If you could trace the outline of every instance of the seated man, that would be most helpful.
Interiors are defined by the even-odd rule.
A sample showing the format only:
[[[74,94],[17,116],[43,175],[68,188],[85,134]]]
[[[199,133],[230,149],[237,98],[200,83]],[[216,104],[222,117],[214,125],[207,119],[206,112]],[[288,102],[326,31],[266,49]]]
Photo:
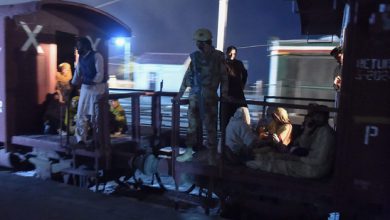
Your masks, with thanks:
[[[224,153],[227,160],[231,163],[240,163],[247,160],[251,159],[253,155],[252,151],[260,142],[260,140],[256,134],[252,130],[250,126],[250,118],[249,111],[247,107],[239,107],[236,111],[234,115],[230,119],[228,124],[226,128],[225,145],[227,146]]]
[[[61,104],[59,100],[59,94],[56,92],[52,94],[47,94],[46,99],[44,105],[46,105],[45,110],[43,117],[44,125],[44,129],[43,133],[46,134],[58,134],[59,131],[62,126],[61,123]]]
[[[249,161],[245,164],[250,168],[297,177],[314,178],[319,178],[325,176],[330,172],[333,161],[335,140],[334,130],[328,125],[329,113],[326,106],[317,106],[311,113],[311,115],[308,115],[304,124],[304,130],[302,134],[296,142],[299,148],[307,148],[308,154],[302,157],[292,154],[283,154],[275,152],[259,155],[255,160]]]
[[[74,133],[76,128],[76,124],[77,118],[76,120],[77,110],[78,106],[79,96],[74,96],[71,100],[71,101],[69,109],[66,110],[64,123],[66,127],[67,125],[68,127],[68,120],[69,122],[69,134],[74,135]]]
[[[124,109],[122,107],[117,99],[113,100],[110,100],[111,107],[110,108],[110,112],[112,116],[112,118],[110,121],[111,133],[117,135],[124,134],[128,129],[127,125],[127,121]]]

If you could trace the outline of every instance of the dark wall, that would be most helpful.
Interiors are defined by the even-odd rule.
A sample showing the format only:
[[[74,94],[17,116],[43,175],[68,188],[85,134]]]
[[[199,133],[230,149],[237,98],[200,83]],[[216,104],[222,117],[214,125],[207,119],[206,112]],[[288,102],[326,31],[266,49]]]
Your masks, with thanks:
[[[390,164],[390,150],[389,145],[390,123],[390,33],[388,26],[388,18],[390,14],[388,11],[379,11],[379,1],[363,1],[350,7],[353,8],[351,17],[356,19],[348,26],[346,34],[342,85],[340,107],[340,114],[338,124],[340,154],[340,171],[342,179],[340,190],[350,201],[361,202],[372,207],[377,205],[387,214],[387,218],[378,218],[371,216],[367,218],[388,219],[390,202],[389,198],[390,188],[390,175],[388,171]]]
[[[7,18],[6,21],[6,31],[4,32],[6,35],[6,84],[7,106],[7,125],[8,135],[38,132],[38,127],[40,123],[39,118],[39,107],[37,101],[37,71],[36,59],[37,53],[34,46],[29,47],[27,51],[21,51],[21,48],[28,38],[23,29],[11,19]]]
[[[75,58],[74,55],[74,50],[76,42],[76,36],[73,34],[68,33],[60,31],[57,31],[56,34],[57,54],[57,64],[59,64],[65,62],[69,63],[72,67],[73,70]]]

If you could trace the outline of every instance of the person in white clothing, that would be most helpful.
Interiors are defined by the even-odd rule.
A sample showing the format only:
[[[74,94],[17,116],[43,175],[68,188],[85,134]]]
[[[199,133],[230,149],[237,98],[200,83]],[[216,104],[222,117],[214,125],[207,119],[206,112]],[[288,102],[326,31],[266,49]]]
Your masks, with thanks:
[[[107,82],[108,78],[108,74],[104,72],[104,63],[102,55],[100,53],[93,51],[90,40],[84,37],[80,37],[77,41],[76,45],[78,56],[77,64],[75,68],[75,72],[71,83],[73,86],[77,86],[81,85],[80,96],[78,104],[77,117],[75,135],[78,144],[83,145],[87,144],[87,139],[89,123],[93,125],[97,123],[97,117],[102,110],[98,108],[96,104],[99,99],[107,99],[108,95],[108,86]]]
[[[247,160],[252,159],[253,155],[252,149],[259,147],[262,142],[258,136],[253,132],[250,126],[250,118],[249,111],[247,107],[239,107],[234,114],[230,119],[228,124],[226,128],[225,141],[226,148],[224,154],[229,163],[241,163]]]

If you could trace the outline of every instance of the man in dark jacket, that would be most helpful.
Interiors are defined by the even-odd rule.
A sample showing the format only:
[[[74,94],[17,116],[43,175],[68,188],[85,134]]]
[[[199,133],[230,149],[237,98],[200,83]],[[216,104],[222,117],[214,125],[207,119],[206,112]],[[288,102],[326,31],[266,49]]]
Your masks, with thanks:
[[[338,64],[334,71],[334,81],[333,85],[335,89],[335,90],[339,92],[341,88],[341,84],[342,80],[341,76],[342,76],[341,72],[343,63],[343,50],[341,46],[338,46],[333,49],[330,54],[332,56],[335,58]]]
[[[237,108],[242,107],[247,107],[244,91],[245,86],[247,79],[247,71],[243,64],[240,60],[236,59],[237,53],[237,48],[233,46],[229,46],[226,52],[227,60],[226,58],[228,81],[228,96],[232,98],[235,103],[221,103],[221,118],[220,116],[221,127],[222,132],[225,129],[230,119],[234,114]]]

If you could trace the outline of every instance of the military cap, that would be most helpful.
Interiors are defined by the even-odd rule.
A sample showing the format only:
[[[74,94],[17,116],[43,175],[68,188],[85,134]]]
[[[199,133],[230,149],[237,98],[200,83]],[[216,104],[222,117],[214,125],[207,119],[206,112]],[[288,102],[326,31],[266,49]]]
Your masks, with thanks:
[[[193,39],[199,41],[207,41],[212,39],[212,35],[210,31],[211,30],[209,30],[205,28],[201,28],[197,30],[196,30],[193,36]]]

